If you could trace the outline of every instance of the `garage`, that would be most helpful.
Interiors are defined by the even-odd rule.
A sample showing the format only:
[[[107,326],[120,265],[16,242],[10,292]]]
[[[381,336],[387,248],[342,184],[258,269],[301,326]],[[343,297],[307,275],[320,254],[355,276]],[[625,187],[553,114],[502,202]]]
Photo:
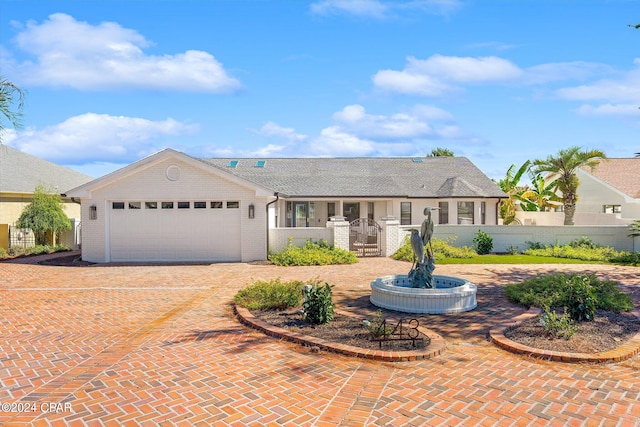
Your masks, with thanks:
[[[240,201],[234,200],[113,200],[106,203],[109,214],[108,229],[108,250],[111,262],[188,261],[212,261],[225,262],[241,260],[241,240]]]

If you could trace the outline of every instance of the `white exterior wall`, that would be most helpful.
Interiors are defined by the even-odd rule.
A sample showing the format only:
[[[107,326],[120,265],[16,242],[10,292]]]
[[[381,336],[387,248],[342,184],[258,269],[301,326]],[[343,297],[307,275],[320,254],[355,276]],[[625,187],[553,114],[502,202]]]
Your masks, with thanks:
[[[304,245],[309,240],[315,243],[324,240],[330,245],[334,245],[334,233],[332,228],[318,227],[307,227],[294,228],[291,227],[287,228],[271,228],[269,231],[269,253],[278,253],[288,246],[289,240],[290,238],[293,245],[300,247]]]
[[[212,173],[175,159],[167,159],[135,170],[120,179],[92,192],[90,199],[82,199],[82,235],[83,259],[92,262],[109,262],[109,250],[107,237],[109,233],[108,227],[112,201],[140,201],[149,200],[166,201],[231,200],[240,202],[240,210],[241,260],[245,262],[266,258],[266,198],[256,198],[254,190],[224,179]],[[171,164],[180,167],[180,179],[171,182],[166,176],[167,169]],[[92,204],[97,206],[97,220],[89,220],[89,208]],[[255,219],[248,219],[248,206],[252,202],[255,207]]]
[[[597,179],[593,176],[581,170],[578,170],[578,176],[580,180],[580,184],[578,188],[578,200],[576,204],[576,213],[586,213],[599,214],[603,213],[603,205],[621,205],[621,211],[620,218],[635,219],[640,218],[640,200],[632,198],[623,194],[619,191]]]

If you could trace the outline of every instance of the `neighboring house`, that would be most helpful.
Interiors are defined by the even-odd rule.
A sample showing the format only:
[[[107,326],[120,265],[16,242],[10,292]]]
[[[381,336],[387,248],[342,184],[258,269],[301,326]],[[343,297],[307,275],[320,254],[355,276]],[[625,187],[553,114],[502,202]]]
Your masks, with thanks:
[[[440,208],[434,215],[435,224],[497,224],[497,205],[506,195],[465,157],[390,158],[361,158],[197,159],[169,148],[112,173],[68,191],[65,195],[82,200],[83,260],[95,262],[161,261],[249,261],[266,259],[269,245],[269,229],[276,227],[320,227],[324,228],[336,221],[364,219],[373,221],[394,217],[402,224],[421,224],[425,207]]]
[[[578,176],[580,183],[578,190],[578,200],[576,206],[576,216],[582,216],[589,214],[605,214],[610,217],[629,222],[640,218],[640,157],[634,158],[611,158],[600,162],[593,171],[589,169],[578,169]]]
[[[0,145],[0,247],[7,249],[11,245],[23,244],[24,232],[20,238],[21,242],[16,242],[17,236],[13,236],[9,239],[8,233],[20,216],[24,207],[31,203],[35,187],[41,184],[51,188],[61,193],[92,180],[93,178],[70,169],[50,162],[20,151],[6,145]],[[80,206],[66,196],[63,200],[66,215],[78,223],[80,219]],[[71,247],[75,242],[68,239],[62,242]]]

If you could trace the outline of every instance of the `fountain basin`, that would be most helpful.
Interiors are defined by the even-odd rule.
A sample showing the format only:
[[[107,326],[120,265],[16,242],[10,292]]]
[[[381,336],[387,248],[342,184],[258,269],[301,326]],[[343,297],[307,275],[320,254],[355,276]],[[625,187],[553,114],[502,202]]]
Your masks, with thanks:
[[[408,313],[431,314],[441,314],[463,312],[473,310],[477,305],[476,297],[477,285],[460,278],[450,276],[434,275],[435,288],[411,288],[411,281],[407,275],[390,275],[378,278],[371,282],[371,293],[370,300],[372,304],[382,308]]]

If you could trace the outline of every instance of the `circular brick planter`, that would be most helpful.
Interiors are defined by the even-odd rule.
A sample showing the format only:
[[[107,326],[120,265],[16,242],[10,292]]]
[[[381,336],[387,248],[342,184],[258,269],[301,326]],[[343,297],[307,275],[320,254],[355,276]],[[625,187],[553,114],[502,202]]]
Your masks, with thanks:
[[[514,353],[522,354],[547,360],[572,363],[579,362],[596,363],[619,362],[628,359],[632,357],[640,352],[640,332],[628,341],[617,348],[603,352],[597,353],[572,353],[537,349],[518,343],[507,338],[504,333],[507,328],[514,326],[526,319],[539,315],[541,310],[537,308],[530,308],[528,311],[514,318],[512,322],[495,327],[490,330],[490,337],[492,342],[499,347]],[[640,311],[636,309],[632,312],[636,317],[640,318]]]
[[[322,339],[298,333],[294,333],[282,328],[271,325],[261,320],[252,314],[245,308],[234,305],[234,310],[240,322],[271,336],[309,347],[315,347],[321,350],[340,354],[348,356],[390,362],[397,362],[419,360],[432,358],[442,353],[446,347],[444,339],[439,335],[434,332],[422,327],[418,328],[420,332],[427,336],[430,340],[430,343],[425,350],[407,351],[392,351],[365,349],[333,342],[329,342]],[[350,314],[336,309],[336,313],[344,315]]]

